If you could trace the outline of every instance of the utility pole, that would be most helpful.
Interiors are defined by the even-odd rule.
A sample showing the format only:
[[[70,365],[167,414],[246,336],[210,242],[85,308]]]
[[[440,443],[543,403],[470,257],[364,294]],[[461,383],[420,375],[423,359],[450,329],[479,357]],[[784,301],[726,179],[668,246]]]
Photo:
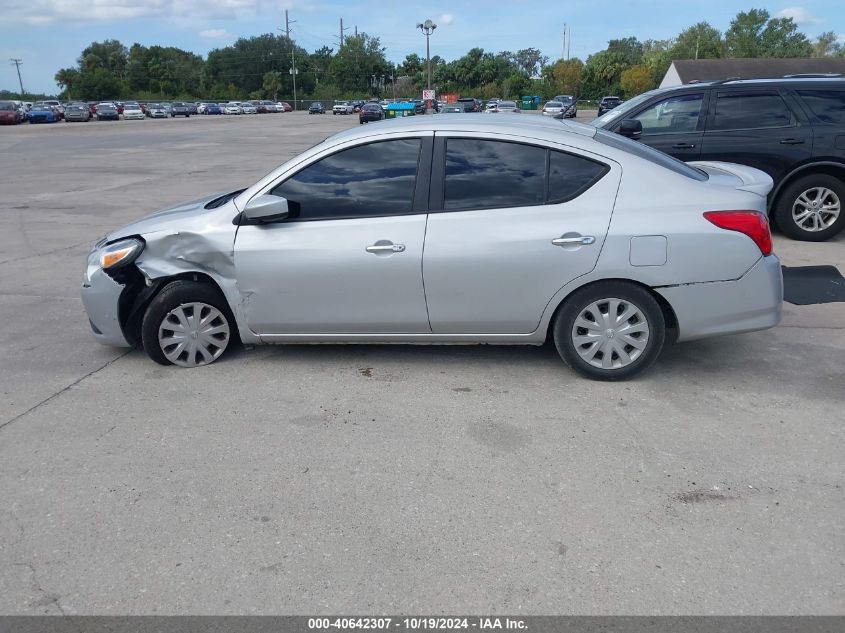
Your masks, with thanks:
[[[570,58],[571,33],[571,26],[569,26],[566,39],[567,46],[566,47],[566,60],[568,61]]]
[[[13,58],[9,61],[16,66],[16,68],[19,80],[21,95],[21,100],[25,99],[24,98],[24,91],[20,71],[20,66],[23,60],[18,58]]]
[[[356,39],[358,36],[358,30],[357,25],[355,25],[354,30],[354,35]]]
[[[566,57],[566,49],[567,29],[567,25],[568,24],[564,23],[563,28],[563,37],[562,48],[561,59],[565,59]]]
[[[288,10],[285,10],[285,31],[287,42],[290,47],[291,53],[291,67],[289,71],[292,77],[293,83],[293,101],[294,99],[293,110],[296,111],[297,109],[296,74],[298,72],[295,65],[295,48],[290,35],[290,25],[296,22],[295,20],[289,20]]]
[[[350,29],[350,27],[348,27],[344,28],[343,23],[343,18],[340,18],[340,46],[341,48],[344,44],[344,33],[345,31]]]

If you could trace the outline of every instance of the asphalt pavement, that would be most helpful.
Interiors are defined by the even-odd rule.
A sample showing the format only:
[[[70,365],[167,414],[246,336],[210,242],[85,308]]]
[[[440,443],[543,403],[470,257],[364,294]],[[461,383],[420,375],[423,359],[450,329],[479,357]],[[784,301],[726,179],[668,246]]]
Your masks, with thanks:
[[[509,613],[538,614],[845,614],[843,432],[845,389],[845,302],[784,306],[784,322],[774,330],[670,346],[650,373],[632,382],[611,385],[580,379],[562,363],[552,347],[279,346],[237,351],[213,366],[188,371],[155,365],[141,352],[105,348],[94,342],[78,295],[87,251],[106,231],[176,202],[247,186],[288,158],[337,131],[357,124],[357,118],[292,114],[21,126],[0,129],[0,582],[0,614]],[[844,234],[825,244],[798,243],[776,235],[774,248],[787,266],[832,266],[845,273]]]

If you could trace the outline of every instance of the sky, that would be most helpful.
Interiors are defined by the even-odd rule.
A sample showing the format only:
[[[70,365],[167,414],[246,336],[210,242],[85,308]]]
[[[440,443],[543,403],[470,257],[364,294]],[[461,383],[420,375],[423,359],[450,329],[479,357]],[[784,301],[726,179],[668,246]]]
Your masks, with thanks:
[[[557,3],[544,0],[433,0],[420,1],[384,0],[356,0],[344,2],[322,2],[315,0],[0,0],[0,89],[18,90],[18,76],[10,58],[22,58],[21,72],[25,91],[39,93],[58,93],[53,77],[58,68],[75,66],[80,51],[93,41],[117,39],[126,44],[175,46],[205,56],[210,50],[232,44],[237,38],[258,35],[284,27],[284,10],[289,10],[294,41],[311,52],[325,45],[337,49],[341,17],[349,35],[355,29],[380,38],[389,60],[400,62],[409,52],[425,57],[425,38],[415,25],[431,18],[438,26],[431,38],[431,52],[451,61],[475,46],[494,52],[536,47],[553,61],[562,55],[564,23],[571,31],[570,56],[583,58],[606,47],[608,39],[635,36],[640,40],[671,38],[690,25],[705,20],[724,33],[737,11],[765,7],[773,16],[783,15],[793,17],[802,31],[812,39],[823,31],[835,31],[845,43],[845,11],[841,0],[789,0],[785,2],[714,0],[702,3],[689,0],[565,0]]]

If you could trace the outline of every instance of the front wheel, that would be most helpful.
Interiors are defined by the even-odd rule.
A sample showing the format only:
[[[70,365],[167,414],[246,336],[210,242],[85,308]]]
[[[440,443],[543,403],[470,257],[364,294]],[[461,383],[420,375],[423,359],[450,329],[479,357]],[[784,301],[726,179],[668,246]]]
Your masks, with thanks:
[[[786,187],[778,199],[777,206],[774,211],[775,220],[782,232],[792,239],[817,242],[829,239],[845,228],[845,214],[842,207],[845,202],[845,182],[829,174],[813,174],[801,178]]]
[[[233,316],[227,303],[216,288],[207,284],[184,280],[178,280],[167,285],[152,301],[146,311],[142,324],[142,339],[143,347],[153,361],[165,365],[171,364],[188,368],[201,366],[214,362],[225,352],[233,338],[237,337]]]
[[[653,364],[662,349],[665,339],[665,321],[660,306],[651,294],[642,287],[625,282],[598,282],[576,291],[567,300],[557,315],[553,328],[554,343],[563,360],[579,374],[592,379],[612,381],[628,379],[643,371]]]

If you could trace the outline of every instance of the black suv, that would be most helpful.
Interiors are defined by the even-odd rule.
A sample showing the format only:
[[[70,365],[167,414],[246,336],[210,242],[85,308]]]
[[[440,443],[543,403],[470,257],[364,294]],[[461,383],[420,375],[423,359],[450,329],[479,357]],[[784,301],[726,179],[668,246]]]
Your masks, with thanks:
[[[618,96],[604,96],[601,100],[598,106],[598,116],[600,116],[607,112],[616,108],[623,102]]]
[[[187,118],[189,118],[191,114],[191,109],[189,105],[185,103],[181,102],[173,102],[171,108],[171,117],[174,118],[177,116],[184,116]]]
[[[734,80],[692,84],[650,91],[632,99],[593,121],[593,125],[639,140],[684,161],[710,160],[739,163],[762,169],[773,178],[774,186],[769,196],[769,213],[783,233],[796,240],[823,241],[835,235],[845,227],[845,80],[837,77],[792,77],[780,79]]]

